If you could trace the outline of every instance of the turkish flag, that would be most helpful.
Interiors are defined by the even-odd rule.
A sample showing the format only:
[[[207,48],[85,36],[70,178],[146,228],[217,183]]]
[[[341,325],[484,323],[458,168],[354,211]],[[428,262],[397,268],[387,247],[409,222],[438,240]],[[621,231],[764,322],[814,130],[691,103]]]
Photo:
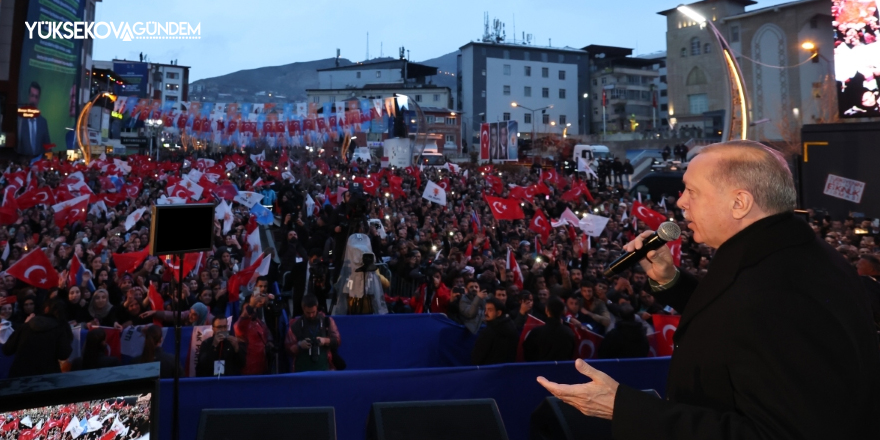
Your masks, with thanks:
[[[598,359],[598,351],[604,337],[581,327],[570,324],[571,329],[574,331],[577,343],[575,351],[575,357],[582,359]]]
[[[524,219],[524,214],[519,204],[514,200],[488,196],[484,196],[486,201],[489,205],[493,215],[498,220],[513,220]]]
[[[485,174],[490,174],[494,172],[494,166],[490,164],[489,165],[485,165],[478,168],[478,172]]]
[[[447,178],[437,182],[437,185],[441,187],[444,191],[448,191],[447,192],[451,190],[451,186],[450,182],[448,178]]]
[[[92,197],[91,203],[95,203],[99,201],[103,201],[108,207],[114,207],[121,203],[125,201],[126,195],[122,193],[102,193]]]
[[[510,189],[510,197],[531,202],[534,200],[534,194],[529,193],[529,188],[519,186],[515,186]]]
[[[672,254],[675,267],[679,267],[681,262],[681,239],[680,237],[674,241],[668,242],[667,241],[666,245],[670,250]]]
[[[360,184],[363,188],[364,191],[375,196],[379,190],[379,185],[377,181],[373,178],[369,178],[363,177],[358,176],[353,179],[354,182]]]
[[[521,291],[524,286],[524,278],[518,263],[515,258],[515,254],[508,248],[506,265],[506,269],[510,272],[513,284],[517,286]]]
[[[137,186],[129,184],[127,184],[123,186],[123,191],[126,196],[132,198],[137,198],[140,192],[140,190]]]
[[[485,179],[491,186],[494,193],[498,195],[502,195],[504,188],[503,181],[499,177],[492,175],[485,175]]]
[[[542,236],[542,239],[545,243],[549,236],[552,231],[552,228],[549,220],[543,211],[539,209],[536,212],[529,226],[530,230]]]
[[[581,201],[581,197],[585,195],[582,187],[576,186],[561,195],[560,199],[564,201],[572,203],[577,203]]]
[[[644,222],[651,230],[657,230],[662,223],[668,220],[663,214],[650,209],[635,199],[633,202],[632,212],[633,216]]]
[[[542,172],[541,177],[541,181],[548,181],[552,185],[556,187],[560,186],[560,184],[564,184],[564,180],[559,174],[556,170],[548,170]]]
[[[52,206],[54,213],[55,226],[62,227],[72,224],[78,221],[85,221],[90,197],[89,195],[84,195]]]
[[[524,342],[528,335],[533,329],[544,325],[545,323],[531,315],[528,315],[522,331],[520,336],[517,348],[517,353],[516,362],[524,362],[524,353],[523,346]]]
[[[184,199],[188,199],[195,194],[195,193],[184,186],[175,184],[177,185],[170,186],[167,190],[168,196],[173,197],[179,197]]]
[[[143,261],[149,254],[149,249],[145,248],[144,250],[134,252],[119,254],[113,253],[111,256],[115,265],[117,270],[123,273],[133,273],[134,271]]]
[[[233,184],[227,183],[217,187],[214,192],[217,196],[227,201],[231,201],[238,195],[238,191]]]
[[[184,273],[184,277],[188,276],[195,268],[201,257],[202,253],[186,253],[184,256],[184,264],[183,269]],[[164,261],[165,266],[171,270],[175,280],[179,280],[179,270],[180,268],[179,257],[175,256],[171,258],[166,258]]]
[[[489,123],[482,123],[480,129],[480,160],[488,160],[490,157],[490,146],[489,127]]]
[[[671,356],[673,351],[674,343],[673,338],[681,319],[681,315],[669,315],[653,314],[652,319],[655,330],[655,339],[657,346],[655,349],[657,356]]]
[[[150,308],[158,312],[159,311],[165,310],[165,301],[162,296],[156,288],[156,283],[150,283],[150,286],[147,290],[147,297],[150,301]],[[153,323],[161,327],[163,321],[157,318],[153,318]]]
[[[47,206],[55,204],[55,200],[54,195],[48,186],[27,191],[17,198],[16,201],[20,209],[28,209],[40,204]]]
[[[52,266],[49,260],[45,254],[41,249],[35,249],[26,255],[7,269],[6,273],[28,284],[39,288],[46,289],[58,286],[58,274]]]
[[[15,189],[7,186],[3,200],[2,205],[0,205],[0,225],[10,225],[15,223],[19,219],[18,210],[18,206],[14,197],[13,196]]]
[[[263,263],[268,257],[264,256],[256,259],[256,260],[253,264],[231,276],[228,281],[228,299],[231,303],[239,300],[241,286],[247,285],[250,281],[262,268]]]

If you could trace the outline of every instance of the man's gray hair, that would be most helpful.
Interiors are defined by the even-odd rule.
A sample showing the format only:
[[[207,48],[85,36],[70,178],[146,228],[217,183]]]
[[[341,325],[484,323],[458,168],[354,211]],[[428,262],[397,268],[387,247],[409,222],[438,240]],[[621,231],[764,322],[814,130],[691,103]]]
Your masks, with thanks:
[[[764,211],[771,215],[796,209],[797,195],[792,174],[783,156],[777,151],[760,143],[746,140],[740,140],[709,145],[698,153],[703,154],[716,152],[723,153],[713,174],[712,178],[729,187],[744,189],[753,195],[756,205]]]

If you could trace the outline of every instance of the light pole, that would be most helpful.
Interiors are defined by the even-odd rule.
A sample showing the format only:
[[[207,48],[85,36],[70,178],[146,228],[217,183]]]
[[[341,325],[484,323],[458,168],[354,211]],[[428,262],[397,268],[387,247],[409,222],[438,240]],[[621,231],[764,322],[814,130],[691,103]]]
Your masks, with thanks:
[[[144,122],[150,136],[150,155],[152,155],[152,151],[155,137],[163,128],[163,121],[160,119],[148,119]],[[156,160],[158,163],[159,157],[159,152],[160,150],[157,144],[156,149]]]
[[[554,108],[552,104],[543,108],[533,109],[523,106],[515,102],[511,102],[511,106],[515,108],[522,108],[526,110],[531,112],[532,117],[531,118],[531,124],[532,128],[531,141],[532,148],[536,147],[535,146],[535,139],[536,135],[535,130],[535,115],[537,111],[541,111]]]
[[[723,139],[728,141],[732,140],[747,139],[748,119],[748,113],[747,94],[741,70],[731,49],[721,33],[712,22],[689,7],[682,5],[676,9],[689,18],[700,24],[701,28],[708,26],[719,45],[722,62],[726,69],[728,78],[730,97],[724,128]]]
[[[87,119],[91,109],[98,100],[103,97],[107,97],[113,101],[117,100],[117,96],[108,92],[104,92],[99,94],[84,106],[81,110],[77,121],[76,130],[76,141],[83,155],[86,164],[90,164],[91,154],[91,146],[88,139],[88,123]],[[102,108],[101,120],[103,118],[103,106]],[[85,147],[83,144],[83,139],[85,139]]]
[[[587,99],[589,96],[588,92],[583,94],[582,108],[581,129],[580,131],[582,135],[587,135],[587,129],[586,124],[587,118],[586,116],[588,109],[586,105]]]

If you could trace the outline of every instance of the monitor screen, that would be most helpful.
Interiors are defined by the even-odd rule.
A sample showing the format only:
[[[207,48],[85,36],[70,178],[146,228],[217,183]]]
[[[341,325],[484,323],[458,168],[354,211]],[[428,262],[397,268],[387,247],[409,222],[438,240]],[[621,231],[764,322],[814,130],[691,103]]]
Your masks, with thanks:
[[[188,205],[156,205],[153,209],[151,236],[152,249],[151,253],[155,255],[176,254],[190,252],[208,251],[212,249],[214,233],[214,204],[190,204]]]
[[[835,77],[838,89],[838,97],[840,116],[845,118],[860,117],[880,117],[880,88],[878,84],[880,70],[876,67],[880,61],[880,43],[877,38],[880,33],[880,16],[876,1],[832,0],[832,10],[834,33],[834,61]]]
[[[131,439],[136,440],[149,439],[151,434],[152,397],[151,393],[98,399],[77,402],[0,412],[0,438],[29,439],[118,439]]]

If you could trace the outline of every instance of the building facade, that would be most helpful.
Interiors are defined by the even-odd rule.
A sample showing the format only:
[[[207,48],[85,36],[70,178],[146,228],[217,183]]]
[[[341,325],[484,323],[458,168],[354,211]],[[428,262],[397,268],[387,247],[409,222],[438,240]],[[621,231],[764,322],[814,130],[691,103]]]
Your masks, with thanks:
[[[836,111],[836,96],[818,97],[827,75],[833,75],[833,30],[831,24],[831,2],[824,0],[800,0],[769,7],[745,10],[758,3],[750,0],[705,0],[687,5],[713,23],[730,46],[741,68],[747,96],[749,121],[748,138],[761,141],[782,141],[792,136],[800,125],[820,120],[829,100],[833,100],[832,106]],[[730,100],[727,76],[719,46],[712,32],[673,8],[658,13],[667,17],[667,60],[669,96],[668,111],[670,125],[690,128],[708,138],[720,138]],[[801,44],[808,41],[816,45],[819,55],[814,62],[807,61],[812,53],[801,48]]]
[[[421,108],[426,117],[426,130],[429,136],[433,138],[441,154],[461,154],[461,145],[460,141],[461,131],[460,119],[454,109],[426,106]]]
[[[592,133],[641,131],[654,128],[661,121],[656,117],[659,106],[657,102],[656,89],[659,78],[659,68],[654,70],[655,60],[631,57],[633,49],[608,46],[590,45],[583,49],[589,53],[591,77],[591,93]]]
[[[669,127],[668,118],[668,96],[667,73],[666,61],[667,51],[660,51],[652,53],[636,56],[639,58],[652,61],[651,69],[659,73],[653,83],[656,94],[656,100],[657,128],[662,129]]]
[[[520,138],[529,139],[533,131],[538,138],[545,134],[561,135],[565,129],[572,134],[585,134],[590,120],[584,95],[589,93],[589,61],[587,52],[582,49],[546,47],[518,44],[487,42],[470,42],[460,48],[457,63],[457,76],[458,80],[456,110],[462,114],[466,141],[471,146],[478,140],[480,123],[513,120],[519,122]]]

